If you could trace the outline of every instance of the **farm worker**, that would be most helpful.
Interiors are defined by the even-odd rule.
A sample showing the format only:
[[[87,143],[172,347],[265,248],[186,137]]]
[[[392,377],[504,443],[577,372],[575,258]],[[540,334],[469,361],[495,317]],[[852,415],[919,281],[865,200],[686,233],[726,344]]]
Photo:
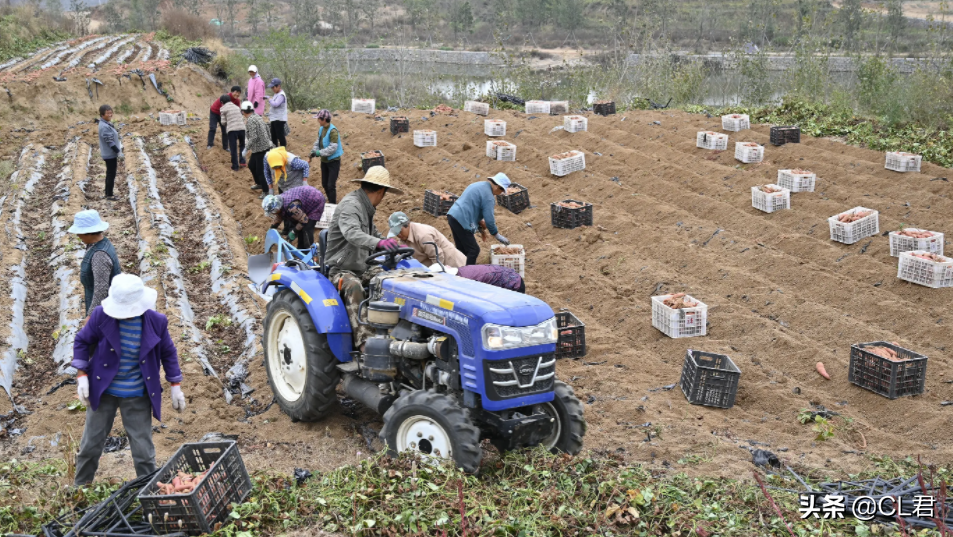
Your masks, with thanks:
[[[306,184],[310,168],[307,162],[290,153],[283,147],[279,146],[265,153],[264,164],[265,177],[269,190],[269,194],[280,193],[288,189]]]
[[[100,118],[98,126],[98,135],[100,152],[106,167],[105,190],[105,200],[116,201],[120,198],[114,197],[114,183],[118,166],[118,161],[124,159],[123,148],[118,130],[111,122],[114,112],[109,105],[103,104],[99,109]]]
[[[343,153],[343,144],[341,144],[338,130],[331,122],[331,114],[329,110],[323,109],[318,112],[317,117],[320,126],[317,138],[313,146],[312,152],[309,158],[309,164],[314,156],[320,157],[321,165],[322,185],[330,203],[336,203],[336,186],[341,164],[341,157]]]
[[[414,258],[423,264],[428,266],[438,262],[450,267],[460,267],[466,265],[466,257],[438,230],[434,227],[423,223],[411,222],[408,216],[403,212],[395,212],[388,218],[389,233],[387,238],[397,238],[403,243],[415,250]],[[436,252],[434,245],[426,243],[436,243]],[[436,254],[439,253],[439,260]]]
[[[452,234],[454,242],[459,250],[466,256],[466,264],[471,265],[475,264],[480,252],[480,247],[473,234],[479,229],[483,237],[484,242],[488,240],[488,232],[504,245],[509,245],[509,240],[498,231],[495,221],[495,197],[504,193],[510,184],[510,180],[504,173],[499,173],[485,181],[470,184],[455,202],[448,213],[447,218]]]
[[[254,104],[246,100],[242,105],[242,114],[245,120],[246,145],[243,156],[246,160],[248,167],[252,174],[255,184],[251,189],[256,190],[262,190],[259,199],[264,198],[267,194],[269,187],[265,177],[265,154],[273,148],[267,127],[261,116],[255,113]]]
[[[264,198],[262,207],[268,217],[274,219],[271,228],[276,228],[283,223],[289,241],[293,241],[297,236],[299,249],[305,249],[310,248],[314,241],[313,234],[316,225],[323,215],[326,202],[324,195],[317,189],[309,185],[305,185],[286,190],[281,195],[269,195]]]
[[[137,477],[156,471],[155,450],[152,438],[152,416],[161,421],[161,387],[159,370],[160,364],[171,387],[172,408],[180,412],[186,408],[186,401],[180,386],[182,378],[175,346],[168,330],[168,319],[155,311],[157,291],[145,287],[139,276],[121,273],[113,279],[108,295],[90,314],[89,322],[75,335],[72,365],[77,371],[77,393],[81,403],[87,406],[86,421],[79,452],[76,456],[75,485],[82,486],[92,482],[118,409],[130,444]]]
[[[380,267],[369,270],[364,260],[375,250],[395,251],[399,246],[394,238],[383,238],[373,222],[377,207],[388,191],[403,195],[403,191],[393,185],[388,170],[381,166],[370,167],[364,178],[350,181],[360,183],[361,187],[346,195],[337,206],[328,230],[325,264],[330,267],[329,278],[339,291],[346,307],[352,328],[355,346],[360,348],[372,332],[367,326],[358,323],[358,307],[365,298],[363,287],[375,275],[380,272]]]
[[[213,102],[210,109],[208,138],[207,143],[207,149],[212,149],[217,127],[221,124],[222,138],[222,145],[224,150],[228,151],[228,142],[226,129],[225,125],[221,122],[221,115],[220,111],[222,104],[220,98],[216,98]],[[232,86],[229,94],[231,102],[236,105],[240,105],[240,100],[241,88],[238,86]]]
[[[231,170],[236,171],[247,165],[244,157],[245,143],[245,122],[240,107],[231,101],[229,95],[223,95],[219,98],[222,103],[220,111],[222,125],[227,129],[229,151],[231,155]]]
[[[98,212],[94,210],[85,210],[75,214],[73,224],[67,231],[76,235],[87,247],[80,269],[80,279],[84,289],[85,313],[88,317],[91,310],[95,309],[107,296],[112,280],[121,273],[121,266],[115,249],[109,240],[103,236],[110,224],[102,220]]]
[[[248,69],[249,79],[247,86],[247,100],[253,104],[254,113],[260,116],[264,114],[265,84],[258,72],[258,68],[254,65],[250,65]]]
[[[273,78],[268,86],[273,91],[273,96],[269,100],[270,110],[269,114],[272,143],[277,147],[286,147],[286,136],[288,105],[286,95],[281,87],[281,80],[277,78]]]
[[[494,265],[473,265],[457,267],[446,266],[442,267],[437,264],[430,266],[430,270],[436,272],[444,272],[497,287],[525,294],[525,282],[516,270],[509,267]]]

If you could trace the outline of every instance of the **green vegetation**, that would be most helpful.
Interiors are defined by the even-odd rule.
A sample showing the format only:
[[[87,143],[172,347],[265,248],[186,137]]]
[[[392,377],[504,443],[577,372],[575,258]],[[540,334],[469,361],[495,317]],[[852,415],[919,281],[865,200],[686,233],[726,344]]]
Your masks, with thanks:
[[[14,8],[7,6],[0,9],[0,62],[16,57],[25,55],[56,42],[70,38],[70,29],[68,23],[62,14],[48,13],[26,7],[18,7]]]
[[[155,33],[155,38],[163,44],[170,51],[170,58],[176,58],[186,51],[188,48],[201,45],[201,41],[191,41],[179,35],[172,34],[165,30],[160,30]]]
[[[232,322],[231,318],[226,315],[217,314],[210,317],[207,321],[205,327],[205,331],[210,331],[218,327],[226,328],[231,326]]]

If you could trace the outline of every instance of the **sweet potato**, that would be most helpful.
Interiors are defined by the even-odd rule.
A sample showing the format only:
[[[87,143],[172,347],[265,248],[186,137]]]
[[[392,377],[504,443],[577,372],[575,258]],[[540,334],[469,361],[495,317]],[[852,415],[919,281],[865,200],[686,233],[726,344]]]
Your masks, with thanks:
[[[689,299],[685,293],[676,293],[663,300],[663,304],[673,309],[679,309],[690,308],[698,306],[698,303]]]
[[[929,231],[921,230],[910,228],[899,230],[898,235],[910,237],[915,238],[931,238],[935,234]]]
[[[759,185],[759,190],[765,193],[777,193],[782,191],[782,189],[774,186],[766,185]]]
[[[823,377],[828,380],[832,380],[831,379],[830,375],[826,372],[826,368],[822,362],[817,362],[816,365],[816,371]]]
[[[858,211],[851,211],[838,215],[837,218],[838,221],[844,223],[851,223],[856,222],[874,213],[870,210],[860,210]]]
[[[585,205],[574,202],[566,201],[561,202],[557,203],[557,206],[560,207],[572,209],[576,209],[584,207],[584,206]]]
[[[517,255],[523,253],[523,248],[519,247],[511,246],[503,246],[505,247],[500,247],[493,250],[492,253],[498,255]]]
[[[559,153],[561,154],[557,154],[550,156],[555,160],[562,160],[568,158],[575,157],[578,153],[578,151],[568,151],[570,152]]]
[[[913,253],[912,256],[917,258],[922,259],[933,262],[948,262],[952,259],[933,253],[928,253],[922,252],[920,253]]]
[[[795,169],[790,170],[791,173],[797,175],[809,175],[814,173],[808,170],[799,168],[795,168]]]
[[[366,159],[372,158],[376,158],[382,156],[382,154],[378,151],[374,150],[372,151],[364,152],[363,157]]]
[[[510,195],[519,193],[525,190],[519,187],[517,187],[511,186],[506,189],[506,195]]]
[[[894,362],[906,361],[906,358],[900,357],[896,351],[888,347],[880,346],[873,347],[867,347],[863,349],[867,352],[876,355]]]

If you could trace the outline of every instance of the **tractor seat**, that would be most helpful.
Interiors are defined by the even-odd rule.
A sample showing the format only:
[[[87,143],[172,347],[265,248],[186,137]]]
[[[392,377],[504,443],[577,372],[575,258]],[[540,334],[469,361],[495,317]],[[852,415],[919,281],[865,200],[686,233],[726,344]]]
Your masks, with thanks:
[[[318,251],[319,259],[318,259],[321,272],[327,275],[327,268],[325,264],[325,259],[327,247],[327,241],[328,229],[322,229],[319,234],[318,241]]]

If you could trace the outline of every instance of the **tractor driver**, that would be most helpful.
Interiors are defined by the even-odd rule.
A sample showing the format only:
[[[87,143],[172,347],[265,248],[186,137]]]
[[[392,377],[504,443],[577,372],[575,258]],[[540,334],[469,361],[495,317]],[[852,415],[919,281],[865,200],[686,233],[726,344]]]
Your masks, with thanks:
[[[360,303],[365,299],[364,286],[381,271],[380,267],[369,268],[365,262],[366,258],[377,250],[396,251],[400,245],[394,238],[384,238],[372,222],[377,208],[388,191],[401,195],[403,191],[392,185],[389,172],[381,165],[369,168],[363,179],[355,179],[350,182],[360,183],[361,187],[346,195],[337,206],[328,230],[325,263],[329,268],[329,279],[338,289],[348,313],[352,329],[355,347],[360,348],[371,334],[371,329],[358,323],[358,311]]]

